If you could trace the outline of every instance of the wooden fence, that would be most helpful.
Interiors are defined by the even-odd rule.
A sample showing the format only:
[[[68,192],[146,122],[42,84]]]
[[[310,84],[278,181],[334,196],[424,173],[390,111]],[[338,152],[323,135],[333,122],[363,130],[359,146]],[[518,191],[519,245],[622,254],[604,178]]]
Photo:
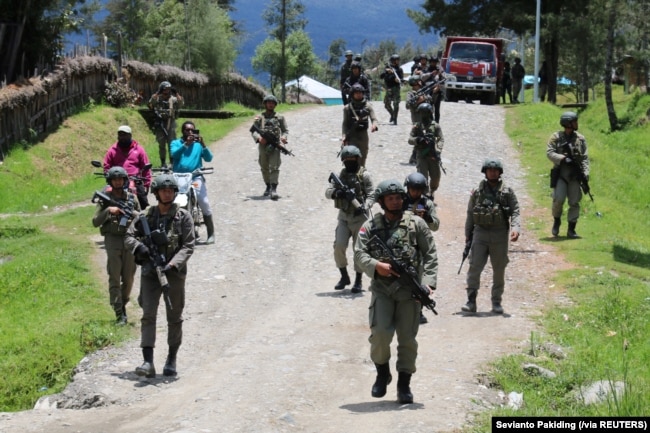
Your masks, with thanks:
[[[62,123],[64,119],[81,109],[92,100],[99,101],[103,97],[106,83],[118,79],[117,66],[112,60],[94,56],[86,56],[66,59],[53,72],[16,83],[0,89],[0,162],[4,159],[14,145],[19,143],[36,141],[42,134],[53,130]],[[202,74],[183,71],[177,68],[163,65],[155,66],[143,64],[139,62],[129,62],[122,66],[121,75],[127,82],[130,88],[141,95],[145,104],[158,87],[161,81],[170,81],[185,99],[185,107],[203,110],[214,110],[231,101],[249,107],[260,108],[266,90],[236,74],[230,74],[217,82]]]

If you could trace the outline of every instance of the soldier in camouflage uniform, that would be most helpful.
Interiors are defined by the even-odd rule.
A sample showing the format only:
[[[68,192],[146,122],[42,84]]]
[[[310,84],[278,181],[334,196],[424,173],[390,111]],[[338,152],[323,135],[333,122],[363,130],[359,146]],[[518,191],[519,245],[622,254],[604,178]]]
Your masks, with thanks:
[[[430,103],[424,103],[419,105],[417,110],[420,117],[420,121],[414,125],[411,131],[408,143],[414,146],[416,153],[416,165],[417,171],[423,174],[425,178],[429,180],[429,193],[432,199],[439,186],[441,175],[441,155],[444,145],[444,137],[440,125],[433,121],[433,109]]]
[[[252,136],[254,140],[259,146],[259,156],[258,161],[266,188],[263,195],[268,196],[273,200],[278,200],[277,188],[279,181],[279,176],[281,161],[281,152],[277,147],[270,144],[257,132],[252,132]],[[269,132],[279,139],[282,144],[286,144],[288,140],[288,130],[285,117],[275,112],[278,101],[276,97],[272,95],[266,95],[263,100],[265,110],[262,114],[255,117],[254,123],[260,130]]]
[[[368,208],[366,201],[372,196],[373,188],[371,176],[360,163],[361,153],[356,146],[344,146],[341,152],[341,160],[345,167],[339,174],[339,178],[347,190],[338,186],[332,180],[325,192],[326,198],[334,200],[335,207],[339,209],[337,226],[335,231],[334,252],[335,262],[341,273],[341,277],[334,290],[341,290],[351,283],[347,268],[348,262],[346,252],[350,239],[353,238],[353,250],[360,227],[367,219],[363,212]],[[356,279],[351,289],[351,293],[360,293],[362,289],[362,271],[355,265]],[[354,204],[359,204],[361,208],[355,208]]]
[[[369,148],[369,143],[368,128],[372,132],[378,131],[377,119],[372,105],[368,102],[364,96],[364,90],[361,85],[356,84],[352,86],[352,99],[350,103],[344,107],[343,111],[342,134],[343,132],[342,145],[353,145],[359,148],[362,155],[360,165],[365,167]]]
[[[397,397],[400,404],[413,403],[413,396],[410,389],[411,376],[416,370],[416,361],[418,344],[416,338],[418,331],[421,306],[412,296],[411,290],[397,283],[395,272],[385,258],[377,251],[371,248],[371,238],[376,235],[383,240],[396,256],[405,259],[417,269],[422,269],[421,283],[434,290],[437,282],[438,258],[432,233],[425,221],[410,212],[403,212],[404,189],[400,183],[394,179],[380,182],[374,194],[383,211],[364,223],[359,232],[354,256],[356,265],[372,278],[371,287],[372,297],[369,310],[369,322],[371,330],[370,343],[370,356],[377,369],[377,376],[371,392],[373,397],[384,397],[387,385],[392,381],[389,364],[391,353],[390,346],[395,332],[398,340],[396,368],[398,372]]]
[[[152,234],[152,240],[163,257],[165,265],[162,271],[166,276],[169,284],[168,292],[171,308],[165,302],[168,333],[167,340],[169,351],[163,370],[163,376],[177,376],[176,363],[177,353],[182,342],[182,315],[185,304],[185,283],[187,272],[187,263],[194,251],[195,239],[193,220],[189,212],[175,204],[174,200],[178,192],[178,185],[172,174],[161,174],[154,179],[150,187],[158,202],[157,206],[150,206],[146,212],[146,219]],[[134,254],[137,263],[142,264],[140,293],[138,301],[143,310],[141,322],[141,344],[144,361],[135,371],[137,375],[152,378],[157,374],[154,365],[154,350],[156,339],[156,325],[158,308],[162,292],[162,287],[151,259],[152,251],[143,243],[144,231],[141,220],[136,219],[126,232],[125,245]]]
[[[129,183],[128,175],[124,167],[116,166],[110,168],[106,174],[106,179],[109,186],[105,191],[113,201],[123,203],[125,207],[132,209],[129,217],[119,206],[105,206],[98,202],[92,222],[94,227],[100,227],[100,232],[104,237],[104,245],[107,257],[107,271],[109,279],[109,301],[115,313],[117,323],[122,325],[127,323],[127,317],[126,306],[129,301],[133,285],[136,266],[134,257],[130,250],[125,247],[124,238],[127,230],[134,218],[138,216],[141,209],[136,196],[128,191]]]
[[[396,125],[399,109],[399,105],[401,101],[401,97],[400,92],[403,79],[403,71],[399,64],[400,56],[394,53],[390,58],[389,63],[385,65],[385,69],[379,76],[384,80],[386,91],[384,99],[384,106],[391,116],[389,122]]]
[[[349,104],[350,100],[349,94],[345,86],[346,81],[351,74],[351,67],[353,59],[353,53],[350,49],[345,52],[345,62],[341,65],[340,72],[340,88],[342,97],[343,105]]]
[[[344,88],[348,94],[348,103],[352,102],[352,89],[355,84],[362,86],[365,99],[370,101],[370,81],[364,73],[360,63],[355,61],[351,65],[351,74],[346,80],[344,84]]]
[[[493,281],[491,293],[492,312],[496,314],[503,314],[503,308],[501,304],[505,283],[505,269],[509,261],[508,256],[508,240],[514,242],[518,240],[520,232],[520,211],[517,198],[512,188],[506,186],[501,178],[503,171],[502,162],[495,159],[485,159],[481,171],[485,174],[485,178],[472,193],[468,203],[465,230],[466,242],[471,242],[471,249],[469,259],[469,268],[467,276],[467,291],[468,299],[467,304],[461,307],[462,311],[474,313],[477,309],[476,299],[480,285],[480,277],[489,256],[493,272]]]
[[[159,145],[159,154],[162,167],[166,167],[166,160],[169,149],[170,143],[176,139],[176,118],[178,115],[178,111],[182,105],[184,99],[176,91],[168,81],[163,81],[160,85],[158,91],[152,95],[148,103],[148,107],[155,112],[155,126],[156,140]]]
[[[427,180],[419,171],[408,175],[404,182],[404,186],[407,192],[403,204],[403,211],[409,211],[423,219],[427,224],[433,233],[439,229],[440,221],[437,215],[436,207],[432,200],[424,194],[427,190]],[[420,316],[420,324],[429,323],[426,317],[421,311]]]
[[[584,135],[578,133],[578,115],[573,112],[566,112],[561,115],[560,123],[564,130],[556,132],[551,136],[547,145],[547,157],[553,162],[554,167],[551,173],[551,185],[554,189],[553,194],[552,213],[554,220],[552,231],[553,236],[558,236],[564,203],[568,198],[568,226],[567,237],[571,239],[580,238],[575,230],[580,213],[580,202],[582,198],[581,180],[588,182],[590,169],[587,145]]]

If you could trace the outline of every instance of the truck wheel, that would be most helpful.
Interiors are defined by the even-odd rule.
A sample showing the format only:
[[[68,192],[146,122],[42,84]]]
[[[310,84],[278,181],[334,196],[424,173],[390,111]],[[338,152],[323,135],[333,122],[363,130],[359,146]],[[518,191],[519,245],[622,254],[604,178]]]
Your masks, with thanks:
[[[456,93],[448,89],[446,92],[447,101],[452,102],[458,102],[458,97]]]
[[[490,93],[490,94],[482,96],[481,99],[481,104],[484,105],[494,105],[496,102],[496,94],[492,93]]]

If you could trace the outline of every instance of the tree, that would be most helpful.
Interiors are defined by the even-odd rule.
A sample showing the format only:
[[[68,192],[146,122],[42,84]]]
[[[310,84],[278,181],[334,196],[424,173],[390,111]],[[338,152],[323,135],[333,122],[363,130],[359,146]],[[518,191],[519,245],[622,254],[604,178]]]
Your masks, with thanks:
[[[280,63],[278,73],[282,88],[281,93],[281,101],[286,102],[286,90],[285,85],[287,77],[287,69],[286,44],[288,35],[297,30],[304,30],[308,20],[303,18],[305,7],[300,0],[272,0],[263,14],[263,19],[270,30],[270,35],[280,42]]]
[[[337,38],[331,42],[328,48],[328,57],[323,74],[325,76],[318,78],[327,84],[336,88],[339,88],[338,77],[340,71],[341,63],[341,59],[344,55],[346,44],[345,39]]]
[[[121,45],[121,51],[126,58],[135,59],[143,59],[147,50],[145,46],[140,43],[146,26],[147,17],[153,6],[152,2],[148,0],[110,0],[105,4],[105,8],[108,13],[102,21],[92,24],[90,28],[96,37],[101,47],[105,36],[107,44],[107,50],[113,53],[113,57],[117,55],[118,51],[118,35],[120,35]]]
[[[79,16],[85,0],[25,0],[20,2],[9,0],[0,0],[0,77],[11,82],[37,68],[44,69],[48,64],[51,68],[56,64],[63,49],[63,35],[68,32],[78,30],[80,23]]]

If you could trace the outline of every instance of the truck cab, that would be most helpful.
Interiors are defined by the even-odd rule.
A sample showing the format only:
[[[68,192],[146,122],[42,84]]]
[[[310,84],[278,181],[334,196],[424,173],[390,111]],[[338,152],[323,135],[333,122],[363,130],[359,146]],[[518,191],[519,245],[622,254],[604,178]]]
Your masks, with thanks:
[[[448,37],[441,63],[447,78],[444,86],[447,100],[451,102],[456,102],[460,99],[465,100],[480,100],[481,104],[494,105],[497,101],[501,86],[504,59],[505,55],[502,51],[504,44],[502,39],[494,38],[462,37]]]

